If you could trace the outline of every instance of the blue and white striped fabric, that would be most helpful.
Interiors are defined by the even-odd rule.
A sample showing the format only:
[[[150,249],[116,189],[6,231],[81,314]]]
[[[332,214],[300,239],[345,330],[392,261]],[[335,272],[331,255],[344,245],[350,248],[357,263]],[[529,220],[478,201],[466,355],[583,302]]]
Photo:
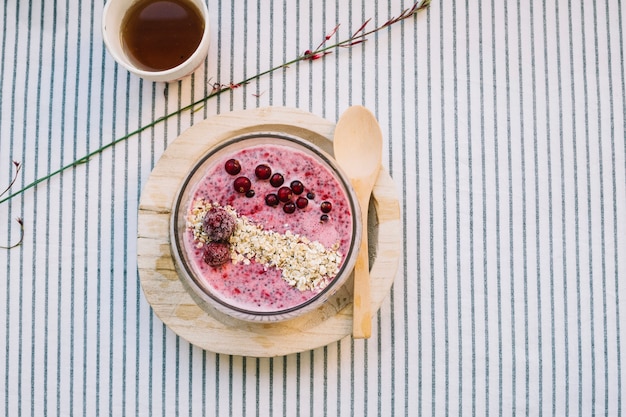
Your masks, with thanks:
[[[320,59],[292,64],[224,93],[118,143],[0,205],[0,246],[19,241],[20,227],[15,218],[24,218],[24,244],[0,255],[0,415],[264,416],[435,415],[615,416],[624,414],[626,315],[626,115],[624,11],[621,1],[480,1],[434,0],[429,9],[368,37],[367,42],[338,50]],[[364,104],[378,116],[385,137],[384,164],[400,190],[404,247],[403,262],[389,297],[375,317],[371,340],[344,339],[327,347],[282,357],[260,359],[215,354],[187,344],[159,321],[143,297],[137,273],[136,248],[137,212],[142,185],[165,148],[186,128],[210,115],[269,105],[297,107],[334,121],[350,104]],[[214,85],[236,83],[295,58],[318,45],[337,24],[341,25],[331,42],[346,39],[369,18],[372,29],[414,4],[405,1],[329,0],[208,0],[212,38],[207,64],[182,81],[168,84],[145,82],[118,67],[104,49],[99,27],[104,2],[5,0],[0,9],[0,191],[8,186],[17,168],[11,161],[24,163],[9,194],[115,140],[210,94]]]

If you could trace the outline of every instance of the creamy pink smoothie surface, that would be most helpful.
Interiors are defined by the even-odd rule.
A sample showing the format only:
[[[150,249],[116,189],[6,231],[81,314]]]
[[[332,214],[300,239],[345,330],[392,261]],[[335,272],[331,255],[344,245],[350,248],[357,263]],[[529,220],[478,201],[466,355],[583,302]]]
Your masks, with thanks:
[[[191,206],[203,202],[231,209],[238,217],[238,223],[255,227],[263,233],[279,234],[272,236],[299,235],[302,241],[318,242],[329,251],[338,253],[337,264],[342,265],[351,243],[353,226],[352,216],[347,196],[339,182],[328,168],[309,155],[292,147],[272,144],[252,146],[223,156],[207,169],[206,173],[193,190]],[[325,277],[322,284],[314,288],[300,289],[285,279],[283,269],[260,262],[254,257],[250,259],[229,260],[220,266],[211,266],[203,259],[204,247],[190,227],[185,234],[184,249],[189,253],[193,268],[202,278],[208,287],[225,301],[239,308],[257,312],[270,312],[282,310],[301,304],[315,295],[336,276]],[[293,180],[299,181],[305,186],[301,194],[293,194],[289,201],[294,204],[300,196],[308,201],[305,208],[296,207],[293,213],[284,212],[285,201],[273,206],[268,205],[265,198],[269,194],[276,194],[279,188],[271,184],[269,179],[258,179],[254,169],[262,163],[270,167],[272,174],[281,173],[284,179],[283,187],[289,187]],[[235,179],[243,176],[250,180],[252,192],[238,192],[234,186]],[[229,174],[225,168],[226,162],[232,159],[238,161],[242,171],[234,175]],[[289,261],[289,267],[298,268]],[[238,247],[231,243],[230,248]],[[331,207],[328,212],[328,202]]]

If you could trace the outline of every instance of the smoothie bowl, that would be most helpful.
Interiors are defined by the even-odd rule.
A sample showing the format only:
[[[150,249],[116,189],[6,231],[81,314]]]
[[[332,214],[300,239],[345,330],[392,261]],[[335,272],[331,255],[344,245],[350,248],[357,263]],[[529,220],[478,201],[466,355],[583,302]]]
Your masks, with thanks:
[[[362,234],[358,201],[346,176],[329,155],[306,140],[293,136],[275,133],[255,133],[225,140],[201,157],[185,179],[174,201],[171,220],[171,249],[176,268],[188,291],[207,308],[212,308],[240,320],[251,321],[276,322],[294,318],[318,308],[340,288],[352,273]]]

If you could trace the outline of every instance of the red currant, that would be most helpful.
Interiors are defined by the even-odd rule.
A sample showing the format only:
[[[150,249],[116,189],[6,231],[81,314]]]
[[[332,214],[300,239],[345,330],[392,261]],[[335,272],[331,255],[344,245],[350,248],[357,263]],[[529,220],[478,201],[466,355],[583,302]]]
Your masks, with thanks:
[[[291,189],[288,187],[283,186],[285,187],[280,187],[277,193],[278,199],[282,202],[287,202],[291,200],[293,194]]]
[[[307,207],[308,203],[308,199],[307,199],[304,197],[298,197],[296,201],[296,205],[299,209],[303,209]]]
[[[268,165],[264,164],[259,164],[255,169],[255,173],[256,177],[262,180],[265,180],[270,178],[271,174],[271,169]]]
[[[239,193],[247,193],[251,188],[251,181],[246,177],[239,177],[235,179],[233,183],[235,191]]]
[[[326,201],[325,201],[320,204],[320,208],[323,213],[329,213],[332,209],[332,205],[330,202]]]
[[[270,184],[275,187],[279,187],[284,183],[284,179],[283,175],[279,173],[276,173],[272,175],[270,179]]]
[[[241,170],[241,166],[238,160],[234,159],[229,159],[225,164],[225,171],[231,175],[237,175]]]
[[[304,186],[302,182],[298,180],[295,180],[291,182],[290,187],[294,194],[299,195],[304,191]]]
[[[266,194],[265,200],[266,204],[271,207],[276,206],[279,204],[278,196],[276,194],[272,193],[267,195]]]
[[[283,207],[283,211],[288,214],[294,213],[296,209],[296,207],[294,203],[292,202],[287,202]]]

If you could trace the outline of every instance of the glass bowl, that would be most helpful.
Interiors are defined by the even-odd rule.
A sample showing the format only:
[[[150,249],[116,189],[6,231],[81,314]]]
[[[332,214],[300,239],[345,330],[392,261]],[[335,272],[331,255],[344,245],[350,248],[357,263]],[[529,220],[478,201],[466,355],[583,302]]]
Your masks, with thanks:
[[[215,310],[241,320],[255,322],[277,322],[297,317],[320,307],[345,283],[352,273],[362,236],[359,203],[349,180],[331,156],[305,139],[281,133],[272,132],[242,135],[222,141],[201,157],[185,178],[175,198],[171,218],[171,250],[178,274],[188,290],[201,307]]]

